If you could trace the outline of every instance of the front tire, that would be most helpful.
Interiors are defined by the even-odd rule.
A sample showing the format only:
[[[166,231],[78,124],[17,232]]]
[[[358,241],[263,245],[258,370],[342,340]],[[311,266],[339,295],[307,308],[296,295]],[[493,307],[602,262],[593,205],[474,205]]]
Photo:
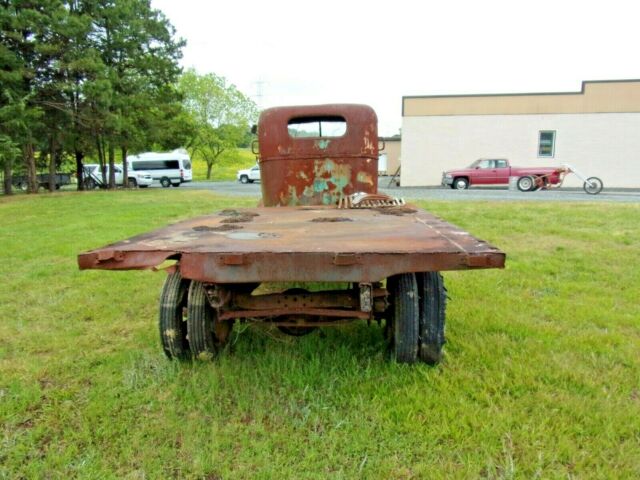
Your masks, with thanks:
[[[468,189],[469,185],[469,181],[465,178],[455,178],[454,180],[453,187],[451,188],[455,188],[457,190],[464,190]]]
[[[134,178],[129,178],[128,181],[128,186],[131,188],[137,188],[137,180]]]
[[[525,192],[531,191],[534,187],[535,183],[532,177],[528,176],[523,176],[518,179],[517,183],[517,187],[520,191]]]
[[[240,182],[243,184],[245,184],[249,183],[249,180],[247,176],[246,175],[242,175],[240,178]]]
[[[187,324],[184,318],[184,311],[187,304],[187,296],[190,281],[182,278],[178,271],[167,276],[163,288],[160,298],[159,321],[159,329],[161,342],[164,352],[169,359],[177,359],[181,360],[188,359],[190,355],[189,343],[187,339]]]
[[[419,296],[419,308],[420,312],[418,356],[423,362],[433,365],[441,361],[442,357],[442,348],[445,342],[446,290],[442,276],[439,272],[424,272],[416,274]]]
[[[602,180],[597,177],[588,177],[583,186],[585,193],[593,195],[598,194],[603,190],[603,184]]]
[[[392,355],[397,362],[411,364],[416,362],[418,352],[419,330],[419,303],[418,288],[415,273],[406,273],[391,277],[388,281],[388,288],[391,294],[392,306],[392,326],[391,331],[393,336],[392,343]]]

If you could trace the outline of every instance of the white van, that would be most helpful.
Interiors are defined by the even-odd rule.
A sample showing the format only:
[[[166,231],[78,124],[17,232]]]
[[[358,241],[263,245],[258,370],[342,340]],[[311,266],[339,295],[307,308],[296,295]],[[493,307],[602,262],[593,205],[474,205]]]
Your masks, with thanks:
[[[158,182],[165,188],[171,186],[178,187],[183,183],[192,181],[192,167],[190,158],[185,149],[178,149],[171,152],[163,153],[148,152],[135,155],[131,155],[127,157],[128,168],[132,171],[142,170],[151,173],[154,182]]]

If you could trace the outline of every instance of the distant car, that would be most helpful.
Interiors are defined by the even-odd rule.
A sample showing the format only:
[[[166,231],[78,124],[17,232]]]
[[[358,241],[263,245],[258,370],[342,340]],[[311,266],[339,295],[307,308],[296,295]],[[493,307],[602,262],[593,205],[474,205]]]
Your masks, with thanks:
[[[102,175],[98,164],[84,164],[84,170],[85,186],[89,189],[91,189],[103,186]],[[153,180],[152,175],[147,171],[134,171],[128,170],[128,182],[129,186],[134,188],[136,187],[145,188],[152,184]],[[116,164],[114,167],[116,185],[123,185],[123,168],[121,164]],[[108,183],[109,173],[109,167],[108,163],[105,167],[105,175]]]
[[[508,185],[510,177],[517,177],[517,188],[522,191],[529,191],[536,188],[536,177],[541,177],[541,182],[554,185],[560,183],[560,178],[555,167],[511,167],[507,159],[478,159],[466,168],[451,170],[443,172],[442,181],[442,186],[448,186],[453,189],[463,190],[475,185]]]
[[[237,180],[244,184],[251,183],[255,181],[260,181],[261,177],[259,164],[249,169],[239,170],[237,173]]]

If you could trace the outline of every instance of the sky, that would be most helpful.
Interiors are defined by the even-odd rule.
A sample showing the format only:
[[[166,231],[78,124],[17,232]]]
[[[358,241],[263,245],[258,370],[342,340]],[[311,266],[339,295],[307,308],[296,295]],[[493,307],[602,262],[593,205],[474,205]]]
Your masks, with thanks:
[[[260,1],[152,0],[152,6],[164,12],[181,37],[187,41],[182,62],[184,68],[194,68],[201,74],[212,72],[224,77],[263,108],[274,106],[331,103],[364,103],[372,106],[378,114],[380,135],[391,136],[400,132],[402,96],[421,95],[579,91],[583,80],[600,80],[640,78],[640,2],[634,1],[502,0],[376,1],[318,0],[314,2],[267,0]]]

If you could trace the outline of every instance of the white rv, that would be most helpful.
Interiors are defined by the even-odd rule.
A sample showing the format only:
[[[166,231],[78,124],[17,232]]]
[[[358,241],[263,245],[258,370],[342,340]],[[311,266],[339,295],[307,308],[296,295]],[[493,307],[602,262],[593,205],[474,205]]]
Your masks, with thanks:
[[[178,149],[171,152],[164,153],[148,152],[135,155],[131,155],[127,157],[128,168],[132,171],[142,170],[150,173],[154,182],[158,182],[164,188],[171,186],[178,187],[183,183],[192,181],[192,167],[190,158],[185,149]]]

